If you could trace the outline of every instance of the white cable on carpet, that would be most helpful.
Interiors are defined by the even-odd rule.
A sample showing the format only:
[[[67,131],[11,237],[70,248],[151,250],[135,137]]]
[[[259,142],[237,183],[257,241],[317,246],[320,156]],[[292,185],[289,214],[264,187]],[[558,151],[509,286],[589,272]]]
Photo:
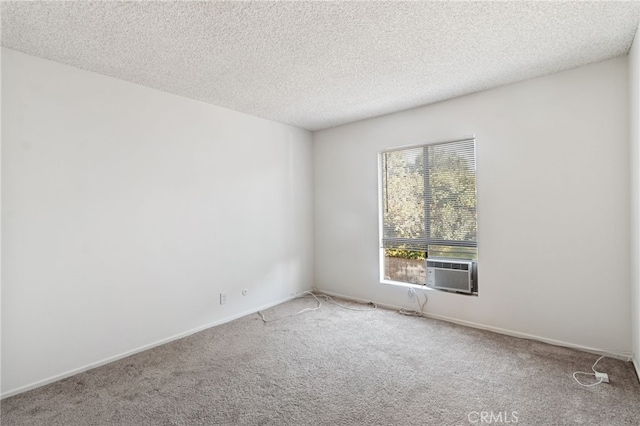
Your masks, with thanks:
[[[334,304],[343,309],[354,311],[358,311],[362,312],[367,311],[372,311],[377,309],[377,305],[372,302],[368,302],[370,303],[368,304],[373,306],[370,308],[353,308],[346,306],[342,305],[334,300],[333,298],[326,294],[320,294],[319,296],[324,298],[328,301]]]
[[[309,295],[315,299],[318,304],[315,308],[307,308],[295,313],[287,315],[274,319],[270,320],[266,319],[262,311],[257,312],[261,318],[264,323],[268,323],[277,321],[304,313],[304,312],[313,311],[319,309],[322,305],[318,297],[324,297],[328,301],[334,304],[343,309],[355,311],[372,311],[377,309],[377,305],[372,302],[368,302],[374,307],[365,309],[357,308],[353,308],[346,306],[340,304],[328,295],[324,294],[317,295],[310,291],[305,291],[296,295],[296,298],[309,297],[305,295]]]
[[[267,320],[264,315],[262,311],[257,312],[260,316],[263,322],[265,323],[278,321],[287,318],[306,312],[315,310],[320,309],[321,305],[320,301],[311,291],[306,291],[301,293],[296,297],[303,297],[302,295],[307,293],[311,295],[315,299],[318,304],[315,308],[306,308],[298,312],[291,314],[278,318],[271,320]]]
[[[573,377],[577,383],[581,385],[581,386],[588,387],[594,386],[599,384],[602,383],[603,379],[602,378],[597,382],[590,384],[584,384],[580,382],[576,376],[578,374],[589,375],[596,376],[596,373],[598,373],[595,369],[596,364],[603,358],[606,356],[602,355],[601,357],[596,360],[592,367],[593,373],[583,372],[575,372],[573,373]]]
[[[418,317],[423,315],[422,314],[416,310],[411,310],[404,308],[402,308],[397,312],[403,315],[410,316],[414,316]]]

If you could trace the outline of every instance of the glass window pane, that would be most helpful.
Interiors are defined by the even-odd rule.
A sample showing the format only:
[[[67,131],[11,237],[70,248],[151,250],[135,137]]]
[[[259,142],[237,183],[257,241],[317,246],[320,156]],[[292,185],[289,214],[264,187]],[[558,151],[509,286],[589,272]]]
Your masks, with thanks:
[[[429,238],[433,240],[466,241],[476,241],[477,228],[476,213],[476,179],[473,141],[460,143],[428,146],[428,178]]]
[[[410,283],[422,285],[426,285],[426,254],[423,252],[410,251],[406,250],[386,249],[385,252],[384,275],[386,280]]]
[[[425,237],[424,180],[424,171],[423,148],[387,152],[383,156],[383,192],[382,196],[383,210],[383,238],[421,238]]]
[[[471,247],[440,246],[434,246],[430,245],[428,248],[428,258],[439,257],[453,259],[477,260],[477,248]]]

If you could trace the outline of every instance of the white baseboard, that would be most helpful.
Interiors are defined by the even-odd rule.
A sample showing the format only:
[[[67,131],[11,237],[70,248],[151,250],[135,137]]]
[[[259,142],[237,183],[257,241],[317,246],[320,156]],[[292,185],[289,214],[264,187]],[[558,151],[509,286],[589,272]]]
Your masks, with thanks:
[[[297,295],[291,295],[286,298],[261,306],[256,309],[242,312],[198,327],[146,345],[137,348],[114,356],[109,357],[63,373],[2,393],[0,399],[7,398],[72,376],[110,363],[156,347],[188,336],[212,327],[220,325],[234,320],[272,307],[288,301],[294,299]]]
[[[633,366],[634,364],[636,374],[639,381],[640,383],[640,364],[637,359],[640,355],[636,354],[636,355],[632,360]]]
[[[188,336],[212,327],[223,324],[294,299],[297,295],[291,295],[280,300],[264,305],[252,310],[242,312],[198,327],[155,342],[75,369],[5,392],[1,394],[0,399],[4,399],[75,375],[110,363],[147,350]],[[438,315],[423,313],[425,317],[442,320],[462,325],[494,332],[515,337],[524,338],[598,354],[629,361],[631,357],[627,354],[603,350],[527,334],[514,331]],[[375,301],[362,299],[322,290],[315,288],[313,290],[318,292],[348,300],[364,303],[374,302],[380,307],[399,311],[402,307]],[[640,366],[637,359],[631,359],[640,381]]]
[[[436,319],[474,328],[490,331],[501,334],[521,338],[538,341],[558,346],[570,348],[623,360],[628,362],[632,359],[630,354],[609,350],[584,346],[562,341],[551,339],[487,325],[440,315],[431,314],[426,312],[421,315],[428,318]],[[314,288],[315,291],[347,300],[363,303],[367,303],[372,302],[381,307],[394,310],[398,310],[407,307],[402,307],[383,303],[372,300],[366,300],[331,292],[329,292]],[[638,365],[634,359],[634,363],[637,372],[640,372]]]

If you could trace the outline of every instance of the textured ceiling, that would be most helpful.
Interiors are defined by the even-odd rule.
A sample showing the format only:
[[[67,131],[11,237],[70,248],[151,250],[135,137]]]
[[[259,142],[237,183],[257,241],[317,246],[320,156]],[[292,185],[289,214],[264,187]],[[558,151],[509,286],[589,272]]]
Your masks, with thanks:
[[[2,45],[18,51],[313,131],[430,103],[626,54],[640,19],[640,2],[201,2],[114,2],[110,1],[46,2],[2,2]]]

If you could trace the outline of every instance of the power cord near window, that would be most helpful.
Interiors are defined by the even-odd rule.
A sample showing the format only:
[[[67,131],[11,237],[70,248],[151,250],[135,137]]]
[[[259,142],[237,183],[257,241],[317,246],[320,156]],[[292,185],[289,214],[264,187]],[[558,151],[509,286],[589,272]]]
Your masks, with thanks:
[[[274,319],[267,319],[262,311],[257,312],[264,323],[269,323],[279,321],[283,319],[292,317],[303,313],[320,309],[322,304],[319,298],[324,298],[328,302],[332,303],[341,308],[347,310],[364,312],[367,311],[372,311],[377,309],[377,305],[373,302],[369,302],[370,308],[355,308],[343,305],[337,302],[331,297],[325,294],[316,294],[310,291],[303,291],[305,292],[298,293],[295,298],[313,297],[317,303],[317,306],[312,308],[306,308],[300,311]]]
[[[409,290],[413,293],[417,303],[419,307],[419,310],[411,310],[403,308],[399,310],[400,314],[408,316],[422,316],[424,312],[424,308],[428,300],[427,298],[427,294],[422,290],[424,297],[424,302],[421,302],[417,292],[413,287],[409,287]]]

